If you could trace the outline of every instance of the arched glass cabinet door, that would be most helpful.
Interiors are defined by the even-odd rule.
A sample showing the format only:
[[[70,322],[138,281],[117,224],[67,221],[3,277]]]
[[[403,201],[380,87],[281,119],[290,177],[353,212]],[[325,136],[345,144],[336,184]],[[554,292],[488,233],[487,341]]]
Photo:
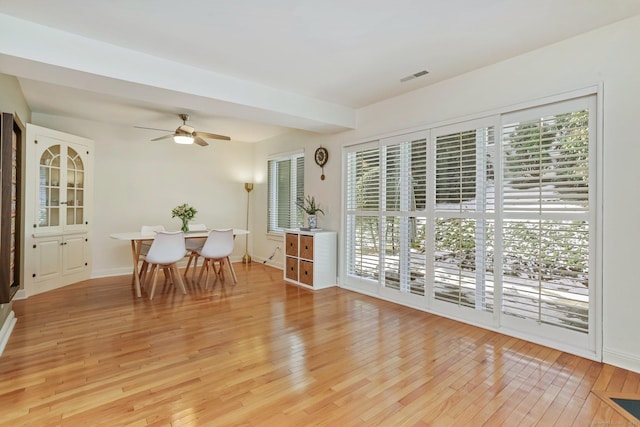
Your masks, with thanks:
[[[66,170],[67,174],[66,185],[66,225],[80,225],[84,224],[84,181],[85,169],[83,161],[79,153],[71,147],[67,147],[67,157]]]
[[[60,226],[60,208],[61,172],[62,162],[60,145],[52,145],[45,149],[40,158],[38,206],[38,214],[37,218],[39,227],[56,227]]]
[[[47,233],[63,231],[82,230],[86,227],[86,194],[85,190],[86,178],[86,160],[82,157],[84,153],[81,147],[77,147],[70,144],[46,144],[51,141],[41,137],[42,150],[39,156],[39,173],[37,211],[36,215],[37,227],[40,233]]]

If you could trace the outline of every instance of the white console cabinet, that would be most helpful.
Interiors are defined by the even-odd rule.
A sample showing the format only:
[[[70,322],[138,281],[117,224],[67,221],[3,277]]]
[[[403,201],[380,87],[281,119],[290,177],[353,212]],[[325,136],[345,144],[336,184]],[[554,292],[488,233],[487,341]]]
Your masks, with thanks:
[[[337,285],[336,265],[337,233],[333,231],[305,231],[297,229],[286,229],[284,241],[286,255],[285,260],[284,279],[291,283],[314,290],[330,287]]]

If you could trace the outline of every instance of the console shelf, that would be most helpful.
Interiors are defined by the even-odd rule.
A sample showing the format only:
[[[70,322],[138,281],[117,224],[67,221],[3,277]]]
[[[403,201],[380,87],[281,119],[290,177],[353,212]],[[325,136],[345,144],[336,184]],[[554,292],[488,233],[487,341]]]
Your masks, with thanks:
[[[284,241],[286,255],[285,260],[284,279],[288,282],[304,287],[315,290],[331,287],[337,285],[336,274],[336,259],[337,233],[333,231],[307,231],[296,229],[286,229]]]

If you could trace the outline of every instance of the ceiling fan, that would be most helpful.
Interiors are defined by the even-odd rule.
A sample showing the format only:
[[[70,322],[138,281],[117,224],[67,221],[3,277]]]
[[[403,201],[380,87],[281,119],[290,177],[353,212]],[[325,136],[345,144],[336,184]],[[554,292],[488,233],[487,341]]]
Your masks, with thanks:
[[[230,137],[206,132],[195,131],[195,128],[185,123],[190,119],[190,114],[179,114],[179,117],[183,120],[183,124],[181,125],[171,134],[152,139],[151,141],[156,141],[171,138],[173,138],[174,142],[180,144],[191,144],[195,143],[201,146],[205,146],[210,145],[202,138],[207,138],[223,140],[230,140]],[[156,130],[161,130],[169,132],[168,130],[151,128],[138,127],[138,128]]]

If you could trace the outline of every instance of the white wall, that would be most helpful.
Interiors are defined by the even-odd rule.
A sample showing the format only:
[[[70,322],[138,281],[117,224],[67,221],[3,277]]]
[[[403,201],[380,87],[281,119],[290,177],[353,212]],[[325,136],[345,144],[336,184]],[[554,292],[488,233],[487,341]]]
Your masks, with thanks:
[[[162,134],[157,132],[48,115],[33,114],[33,123],[42,126],[95,140],[95,155],[93,227],[93,277],[127,273],[131,271],[130,242],[111,239],[109,235],[116,232],[137,231],[142,224],[161,224],[170,230],[178,230],[181,224],[179,219],[171,217],[171,210],[176,206],[185,202],[199,210],[193,222],[201,222],[212,228],[246,228],[246,194],[243,183],[253,179],[252,144],[223,141],[210,141],[208,147],[178,145],[169,140],[153,142],[148,141]],[[238,239],[231,260],[239,260],[244,253],[244,239]]]
[[[0,101],[0,111],[10,113],[17,115],[22,123],[25,124],[31,120],[31,110],[27,104],[18,81],[15,77],[3,74],[0,74],[0,88],[1,92]]]
[[[338,230],[340,226],[341,214],[340,199],[333,197],[340,192],[340,155],[339,146],[336,150],[330,149],[329,160],[324,169],[325,181],[320,180],[322,169],[315,164],[314,154],[322,139],[327,140],[316,134],[300,131],[296,131],[260,143],[255,145],[254,158],[256,159],[253,166],[255,171],[256,183],[252,201],[256,207],[253,213],[252,233],[254,234],[254,259],[263,261],[273,254],[277,247],[281,248],[268,263],[281,269],[283,264],[283,239],[267,235],[267,159],[272,156],[289,153],[301,149],[305,151],[305,193],[315,197],[324,213],[318,217],[318,226],[325,229]]]
[[[602,258],[603,295],[594,296],[603,299],[603,356],[605,362],[640,372],[640,342],[635,331],[640,323],[640,279],[636,270],[640,237],[640,198],[635,189],[640,181],[640,138],[637,126],[640,116],[640,16],[565,41],[359,110],[357,130],[326,136],[289,135],[283,138],[275,138],[256,148],[255,165],[264,169],[267,155],[304,146],[307,151],[306,193],[315,195],[322,204],[331,207],[331,217],[326,219],[327,228],[340,229],[339,207],[341,202],[340,179],[341,145],[363,140],[404,129],[422,127],[536,99],[604,83],[604,190],[603,235]],[[325,170],[328,181],[319,181],[319,170],[313,163],[312,152],[321,144],[329,148],[330,160]],[[268,256],[273,246],[261,232],[254,235],[256,256]],[[255,213],[257,227],[259,217],[267,212],[265,207]],[[266,206],[266,197],[258,200]]]

